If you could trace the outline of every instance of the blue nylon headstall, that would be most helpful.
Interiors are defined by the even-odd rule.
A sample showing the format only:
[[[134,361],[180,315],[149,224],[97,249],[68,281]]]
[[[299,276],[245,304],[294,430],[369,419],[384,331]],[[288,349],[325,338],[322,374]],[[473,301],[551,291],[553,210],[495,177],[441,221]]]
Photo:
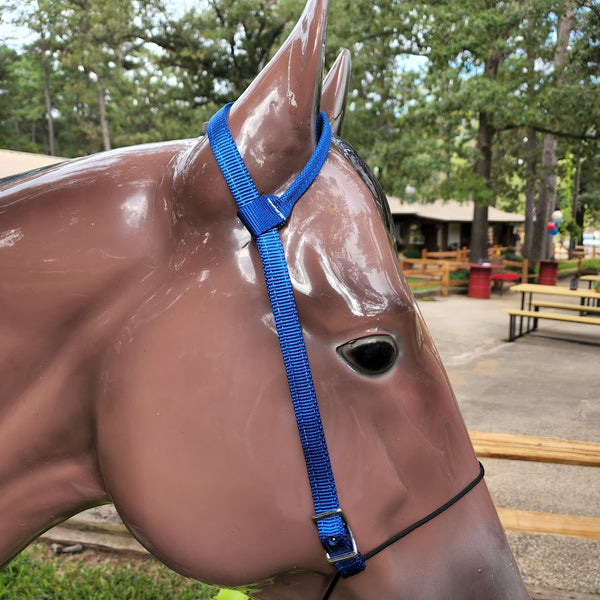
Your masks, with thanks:
[[[238,215],[255,239],[261,257],[267,289],[274,317],[305,460],[316,514],[313,518],[328,561],[335,566],[342,578],[364,571],[365,563],[356,546],[352,533],[340,508],[315,390],[286,260],[278,230],[287,220],[295,203],[310,186],[319,173],[327,157],[331,141],[331,129],[325,114],[321,112],[317,123],[319,138],[315,151],[302,171],[282,196],[260,195],[232,138],[226,117],[232,104],[228,104],[213,116],[208,124],[207,133],[211,148],[224,178],[238,206]]]

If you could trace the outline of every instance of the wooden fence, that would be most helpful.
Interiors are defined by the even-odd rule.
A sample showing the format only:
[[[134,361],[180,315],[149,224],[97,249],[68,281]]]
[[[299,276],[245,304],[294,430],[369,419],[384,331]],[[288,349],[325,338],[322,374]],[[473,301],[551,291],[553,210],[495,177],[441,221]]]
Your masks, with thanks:
[[[399,259],[402,270],[407,279],[413,279],[417,281],[410,281],[409,285],[412,290],[426,288],[439,288],[442,295],[447,297],[451,285],[465,285],[468,280],[450,280],[450,272],[468,268],[465,264],[446,260],[437,260],[426,258],[406,258],[401,255]]]
[[[469,250],[465,248],[460,250],[448,251],[428,251],[424,248],[421,252],[421,259],[439,260],[443,260],[466,263],[469,259]]]
[[[579,245],[575,247],[574,256],[580,258],[585,259],[589,259],[600,258],[600,246],[587,246]]]
[[[421,258],[426,259],[441,259],[466,263],[469,261],[469,256],[470,252],[468,248],[464,248],[451,251],[429,251],[424,248],[421,252]],[[501,246],[496,245],[488,247],[488,257],[492,263],[494,259],[500,259],[505,253],[510,252],[514,254],[519,254],[518,248],[511,246]]]
[[[572,259],[560,259],[557,261],[559,265],[559,276],[576,275],[582,274],[586,271],[583,266],[584,261],[594,258],[600,259],[600,251],[596,256],[593,252],[585,253],[581,251],[576,251]]]
[[[469,261],[469,249],[465,248],[459,250],[447,251],[428,251],[424,248],[421,252],[421,259],[445,260],[466,263]],[[579,259],[581,269],[581,260],[596,258],[600,258],[600,246],[589,246],[577,245],[573,254],[573,259]],[[491,262],[498,261],[502,256],[508,252],[516,254],[520,253],[518,248],[509,246],[490,246],[488,249],[488,257]]]
[[[500,268],[504,271],[515,272],[519,273],[521,283],[528,283],[529,279],[531,279],[531,275],[529,273],[529,264],[528,259],[524,259],[521,261],[514,261],[502,259],[499,264]]]
[[[430,253],[423,251],[426,256],[441,255],[438,259],[430,258],[407,258],[402,255],[398,256],[404,275],[410,280],[409,285],[412,291],[426,288],[433,290],[438,289],[442,296],[447,296],[452,286],[468,286],[468,278],[452,280],[450,276],[451,271],[468,271],[469,264],[455,259],[461,251],[455,251],[450,253],[442,252],[434,252]],[[500,260],[492,263],[494,273],[502,273],[507,272],[518,273],[521,283],[527,283],[531,277],[529,273],[529,264],[527,260],[519,261]],[[452,254],[453,258],[449,260],[443,257],[447,254]]]
[[[430,252],[423,249],[421,258],[408,258],[400,254],[399,259],[404,273],[412,290],[418,290],[426,288],[434,292],[438,289],[442,296],[447,296],[452,286],[466,286],[469,278],[452,280],[450,276],[450,272],[469,269],[467,249],[459,250],[443,252]],[[527,283],[531,281],[535,282],[537,275],[529,273],[529,263],[527,259],[520,261],[508,260],[502,257],[504,252],[512,249],[508,247],[491,247],[490,252],[490,262],[493,268],[493,273],[518,273],[520,282]],[[572,259],[559,260],[559,275],[564,276],[581,274],[585,272],[583,261],[593,258],[600,258],[600,249],[579,246]]]

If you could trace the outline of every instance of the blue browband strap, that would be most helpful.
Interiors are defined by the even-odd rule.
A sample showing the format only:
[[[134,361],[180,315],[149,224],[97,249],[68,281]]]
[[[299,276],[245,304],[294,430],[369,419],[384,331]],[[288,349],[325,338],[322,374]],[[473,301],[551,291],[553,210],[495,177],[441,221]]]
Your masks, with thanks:
[[[365,563],[358,550],[339,503],[310,367],[294,298],[293,291],[285,256],[278,230],[287,220],[295,203],[310,186],[319,173],[327,157],[331,141],[331,129],[325,114],[321,112],[317,123],[319,140],[314,152],[305,167],[282,196],[260,195],[232,138],[226,117],[232,104],[228,104],[213,116],[208,124],[207,133],[212,150],[224,178],[238,206],[238,215],[255,239],[260,255],[285,367],[294,410],[305,458],[315,511],[314,521],[328,561],[335,566],[342,578],[364,571]]]

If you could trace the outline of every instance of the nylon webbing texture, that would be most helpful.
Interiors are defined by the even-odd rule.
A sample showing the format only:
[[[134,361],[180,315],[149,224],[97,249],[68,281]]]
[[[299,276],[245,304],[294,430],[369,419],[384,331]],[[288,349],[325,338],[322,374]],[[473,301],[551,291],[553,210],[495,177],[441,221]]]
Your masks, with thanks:
[[[331,129],[324,113],[320,113],[318,123],[319,140],[316,149],[305,167],[288,189],[281,196],[260,195],[238,151],[228,127],[227,114],[232,104],[228,104],[212,117],[208,125],[207,134],[214,155],[225,180],[238,206],[240,218],[255,238],[262,262],[267,289],[275,322],[302,446],[316,514],[313,518],[328,561],[335,566],[341,577],[348,577],[364,570],[365,564],[357,549],[351,532],[340,508],[310,367],[300,324],[285,256],[278,230],[286,221],[295,203],[310,186],[318,174],[327,157],[331,140]]]

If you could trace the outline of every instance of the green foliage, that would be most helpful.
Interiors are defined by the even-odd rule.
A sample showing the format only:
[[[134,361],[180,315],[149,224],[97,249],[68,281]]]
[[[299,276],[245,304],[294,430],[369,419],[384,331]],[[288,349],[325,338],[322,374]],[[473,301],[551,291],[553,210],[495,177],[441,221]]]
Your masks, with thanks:
[[[35,55],[24,54],[20,55],[14,50],[5,46],[0,46],[0,147],[18,149],[25,151],[37,151],[41,148],[47,151],[48,147],[48,141],[45,132],[45,115],[42,91],[41,76]]]
[[[465,1],[440,0],[431,4],[408,0],[332,0],[327,47],[327,64],[331,64],[341,47],[349,47],[353,55],[353,75],[344,135],[367,160],[389,194],[421,200],[473,198],[480,205],[494,204],[508,210],[523,210],[525,189],[539,187],[541,144],[528,156],[525,140],[529,128],[537,130],[540,139],[550,131],[559,139],[558,158],[581,156],[581,202],[590,223],[600,222],[600,133],[598,14],[582,4],[576,7],[570,44],[564,67],[554,72],[552,65],[556,49],[556,20],[567,4],[555,0]],[[237,98],[274,53],[297,18],[304,3],[299,0],[213,0],[176,15],[164,0],[28,0],[4,15],[17,15],[33,36],[25,49],[0,48],[0,146],[48,153],[54,136],[56,155],[75,156],[101,150],[103,118],[112,147],[199,135],[204,121],[224,102]],[[46,118],[45,91],[50,99],[53,137]],[[106,97],[106,116],[100,117],[100,91]],[[489,151],[490,167],[482,170],[482,156]],[[484,144],[479,135],[487,130],[489,138]],[[9,7],[8,0],[0,0],[0,9]],[[563,188],[560,202],[569,203]]]
[[[449,274],[449,280],[454,281],[463,281],[468,282],[469,278],[469,271],[467,270],[459,270],[455,271],[451,271]]]
[[[600,271],[600,259],[586,259],[582,261],[582,269],[585,271],[596,271],[596,272]]]
[[[580,239],[582,232],[582,228],[577,223],[573,215],[574,187],[574,177],[576,168],[574,163],[575,157],[571,151],[567,149],[564,159],[560,165],[562,175],[559,180],[558,187],[558,206],[563,214],[563,218],[559,226],[559,230],[561,234],[571,238]]]
[[[182,577],[155,561],[141,561],[123,564],[106,560],[96,565],[86,562],[83,558],[73,557],[48,557],[46,547],[35,545],[19,555],[0,572],[0,600],[19,600],[60,598],[62,600],[80,600],[84,598],[93,598],[97,600],[162,600],[166,598],[173,600],[210,600],[215,597],[216,590],[210,586]]]
[[[402,255],[403,253],[404,257],[408,259],[413,258],[420,258],[421,256],[421,251],[419,250],[407,248],[407,249],[403,250]]]
[[[504,259],[515,262],[523,262],[523,257],[520,255],[509,251],[505,251],[503,255]]]
[[[584,226],[600,229],[600,144],[597,142],[588,142],[584,144],[583,158],[581,165],[581,190],[579,200],[585,210]]]
[[[578,261],[574,260],[559,260],[558,263],[558,271],[561,272],[567,271],[566,272],[572,271],[576,272],[578,265]]]

